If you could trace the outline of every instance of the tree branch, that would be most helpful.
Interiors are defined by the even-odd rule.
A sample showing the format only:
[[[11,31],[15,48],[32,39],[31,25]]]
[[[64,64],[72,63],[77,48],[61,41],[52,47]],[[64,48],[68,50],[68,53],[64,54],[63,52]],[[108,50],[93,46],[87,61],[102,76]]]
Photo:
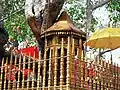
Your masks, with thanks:
[[[43,16],[43,20],[41,28],[45,30],[45,29],[49,28],[53,23],[54,25],[54,22],[59,14],[61,9],[62,9],[63,5],[65,0],[51,0],[50,2],[46,4],[44,9]]]
[[[106,53],[112,51],[112,49],[108,50],[107,50],[99,53],[99,56],[101,56]]]
[[[114,48],[114,49],[105,50],[105,51],[99,53],[99,56],[101,56],[106,53],[109,52],[113,51],[114,50],[118,48]]]
[[[92,11],[93,11],[98,8],[106,4],[112,0],[101,0],[99,3],[94,5],[92,9]]]

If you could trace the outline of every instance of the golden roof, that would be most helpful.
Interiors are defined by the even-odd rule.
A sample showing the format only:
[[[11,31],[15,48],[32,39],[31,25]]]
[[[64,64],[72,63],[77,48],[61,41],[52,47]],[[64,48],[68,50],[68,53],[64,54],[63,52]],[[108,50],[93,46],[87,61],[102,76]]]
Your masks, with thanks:
[[[75,26],[70,19],[70,18],[66,12],[64,11],[63,11],[56,22],[55,21],[54,25],[49,28],[48,28],[46,32],[53,31],[70,31],[77,32],[83,35],[85,35],[85,33],[81,30],[80,30],[77,28]]]

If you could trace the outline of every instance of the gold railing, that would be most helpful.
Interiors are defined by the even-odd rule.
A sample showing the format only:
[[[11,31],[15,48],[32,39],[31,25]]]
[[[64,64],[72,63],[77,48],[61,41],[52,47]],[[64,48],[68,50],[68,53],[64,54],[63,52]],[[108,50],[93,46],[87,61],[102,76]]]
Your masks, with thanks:
[[[120,90],[120,67],[116,64],[108,63],[102,60],[91,62],[85,62],[85,61],[78,58],[77,62],[76,60],[75,62],[75,58],[71,58],[73,62],[71,62],[69,63],[70,67],[70,73],[67,72],[67,64],[68,64],[67,60],[67,56],[57,57],[53,58],[49,57],[49,59],[45,58],[47,59],[42,60],[40,56],[39,59],[33,58],[32,58],[29,56],[22,56],[22,54],[20,55],[11,55],[11,57],[10,59],[6,58],[3,58],[1,62],[2,62],[0,68],[0,90],[45,90],[68,90],[66,89],[68,85],[70,90]],[[68,74],[70,74],[69,77],[69,79],[68,78]],[[69,84],[68,79],[70,82]]]

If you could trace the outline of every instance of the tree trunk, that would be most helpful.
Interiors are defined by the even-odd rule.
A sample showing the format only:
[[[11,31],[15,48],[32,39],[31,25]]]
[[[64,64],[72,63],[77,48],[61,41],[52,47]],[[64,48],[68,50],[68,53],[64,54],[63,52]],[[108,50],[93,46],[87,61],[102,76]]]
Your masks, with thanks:
[[[52,25],[53,25],[53,24],[55,21],[60,12],[60,10],[61,10],[65,0],[26,0],[25,7],[25,11],[26,17],[28,21],[29,26],[30,26],[33,33],[37,40],[39,41],[40,37],[40,34],[43,32]]]
[[[62,8],[65,0],[26,0],[25,7],[25,13],[28,23],[31,28],[32,31],[38,42],[39,48],[39,49],[41,52],[41,57],[43,57],[44,53],[44,43],[40,37],[41,33],[42,33],[48,28],[52,25],[53,25],[60,12],[60,11]]]
[[[86,5],[87,6],[86,9],[86,32],[88,37],[89,34],[88,33],[89,31],[91,26],[91,22],[93,17],[92,12],[92,1],[91,0],[87,0]]]

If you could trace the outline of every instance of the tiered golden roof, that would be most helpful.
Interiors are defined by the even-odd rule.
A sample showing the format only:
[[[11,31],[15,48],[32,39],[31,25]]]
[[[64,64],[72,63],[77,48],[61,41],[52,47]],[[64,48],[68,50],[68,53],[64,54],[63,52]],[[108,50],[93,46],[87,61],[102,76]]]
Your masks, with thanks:
[[[49,33],[54,32],[61,32],[63,34],[62,32],[64,32],[65,35],[67,31],[68,32],[70,33],[71,31],[71,34],[75,33],[81,35],[85,37],[86,33],[79,29],[74,25],[70,19],[70,18],[66,12],[64,11],[63,11],[56,22],[52,25],[54,26],[52,26],[46,30],[43,34],[47,33],[45,34]]]

